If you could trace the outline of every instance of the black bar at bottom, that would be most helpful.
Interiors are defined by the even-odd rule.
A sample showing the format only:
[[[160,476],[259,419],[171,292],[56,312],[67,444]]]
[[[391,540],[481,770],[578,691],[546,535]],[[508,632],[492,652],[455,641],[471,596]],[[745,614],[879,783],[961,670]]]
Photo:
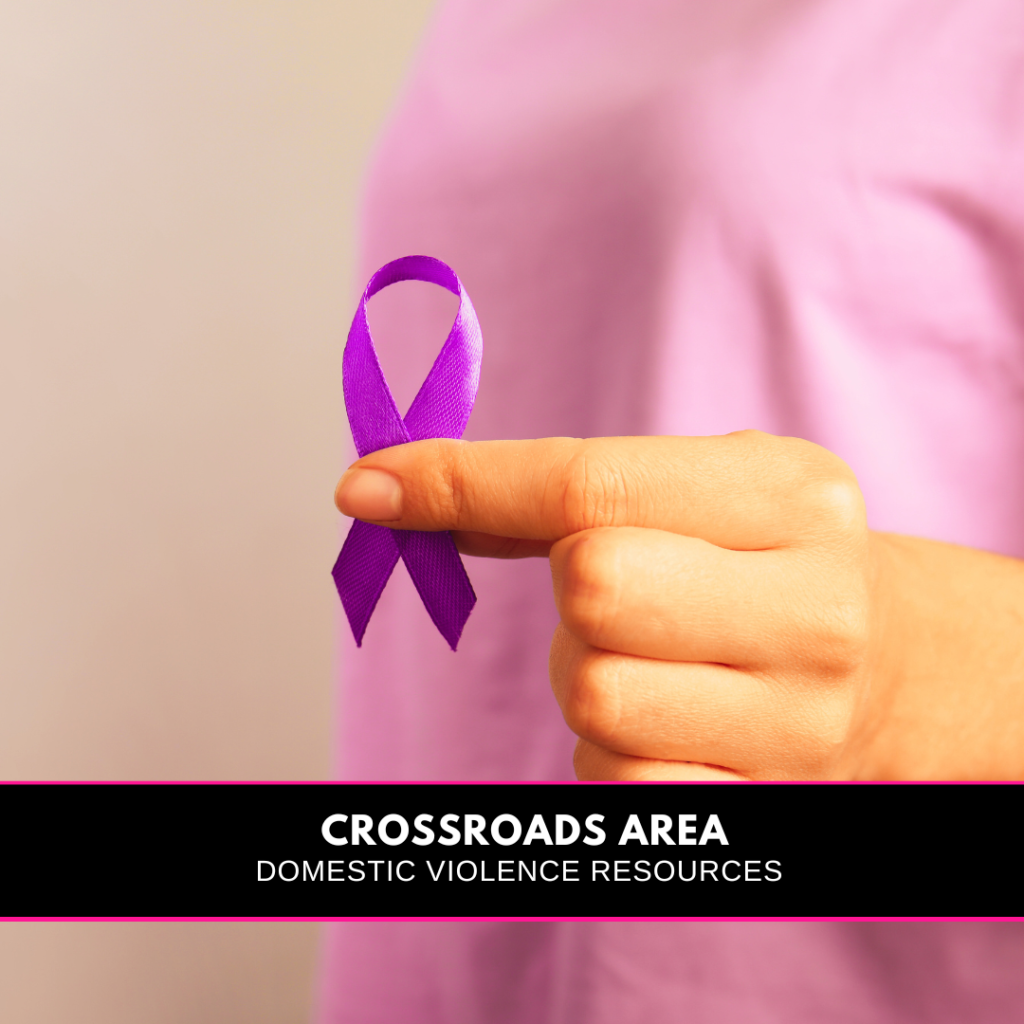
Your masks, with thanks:
[[[1017,784],[763,784],[6,784],[2,790],[4,817],[2,917],[1017,917],[1024,915],[1020,868],[1022,788]]]

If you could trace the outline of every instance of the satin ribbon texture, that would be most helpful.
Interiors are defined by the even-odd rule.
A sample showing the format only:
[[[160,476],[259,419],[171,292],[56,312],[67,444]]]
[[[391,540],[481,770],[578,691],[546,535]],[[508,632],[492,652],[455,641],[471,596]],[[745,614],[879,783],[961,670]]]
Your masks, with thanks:
[[[477,394],[482,353],[482,333],[470,299],[454,271],[440,260],[425,256],[408,256],[388,263],[373,275],[361,299],[351,327],[343,357],[343,382],[345,405],[359,457],[384,448],[426,438],[460,438],[465,430]],[[454,652],[477,598],[450,533],[394,530],[356,520],[353,524],[331,573],[358,646],[362,645],[366,627],[397,561],[401,557],[432,620]],[[385,287],[407,279],[434,283],[459,296],[460,306],[450,333],[404,418],[400,414],[380,366],[366,316],[366,301]]]

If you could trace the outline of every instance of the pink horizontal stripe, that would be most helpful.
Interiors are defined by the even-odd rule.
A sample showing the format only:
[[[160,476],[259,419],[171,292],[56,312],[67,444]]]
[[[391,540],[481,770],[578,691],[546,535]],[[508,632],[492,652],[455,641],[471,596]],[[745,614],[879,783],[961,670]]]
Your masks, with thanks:
[[[734,780],[693,780],[603,781],[525,780],[330,780],[0,780],[0,785],[247,785],[277,785],[282,786],[305,785],[420,785],[507,786],[516,785],[545,786],[549,785],[592,786],[678,786],[702,786],[737,785]],[[1016,786],[1024,785],[1024,780],[864,780],[839,780],[831,781],[809,780],[744,780],[742,785],[846,786],[916,786],[939,785],[987,786],[997,785]]]
[[[348,921],[380,922],[479,921],[516,922],[585,922],[608,921],[647,922],[671,921],[684,922],[1008,922],[1024,922],[1024,917],[1001,916],[989,917],[785,917],[752,917],[748,916],[726,917],[642,917],[638,916],[546,917],[526,917],[476,916],[468,917],[448,916],[426,917],[403,916],[385,917],[334,916],[312,917],[106,917],[55,917],[0,917],[0,922],[325,922]]]

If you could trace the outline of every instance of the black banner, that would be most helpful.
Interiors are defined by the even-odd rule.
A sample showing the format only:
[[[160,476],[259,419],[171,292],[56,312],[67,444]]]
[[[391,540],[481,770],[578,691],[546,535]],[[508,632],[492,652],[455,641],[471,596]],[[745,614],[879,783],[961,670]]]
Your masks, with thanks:
[[[1024,916],[1020,863],[1022,788],[1016,784],[761,784],[10,784],[3,786],[3,876],[0,917],[1015,917]]]

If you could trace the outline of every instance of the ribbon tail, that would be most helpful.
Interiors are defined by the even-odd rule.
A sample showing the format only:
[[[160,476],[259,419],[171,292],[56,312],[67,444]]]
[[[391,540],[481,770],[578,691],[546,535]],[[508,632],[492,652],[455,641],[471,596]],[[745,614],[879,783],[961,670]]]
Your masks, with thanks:
[[[332,572],[337,590],[357,644],[360,647],[367,625],[400,555],[399,549],[391,529],[358,521],[353,522]]]
[[[477,599],[452,537],[449,532],[394,531],[397,544],[413,582],[432,620],[453,651],[456,649],[464,627]]]

